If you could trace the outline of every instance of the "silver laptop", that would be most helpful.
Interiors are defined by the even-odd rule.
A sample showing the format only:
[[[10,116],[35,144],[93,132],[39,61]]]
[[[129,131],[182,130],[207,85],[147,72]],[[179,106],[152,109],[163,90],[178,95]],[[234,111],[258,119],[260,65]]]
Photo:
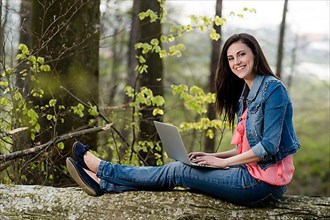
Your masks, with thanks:
[[[185,164],[193,166],[206,167],[218,168],[218,167],[207,165],[200,165],[196,163],[194,163],[189,159],[188,154],[183,142],[180,134],[178,130],[175,126],[164,123],[158,122],[159,121],[154,121],[154,123],[160,138],[163,145],[163,148],[166,152],[169,157],[177,161],[179,161]]]

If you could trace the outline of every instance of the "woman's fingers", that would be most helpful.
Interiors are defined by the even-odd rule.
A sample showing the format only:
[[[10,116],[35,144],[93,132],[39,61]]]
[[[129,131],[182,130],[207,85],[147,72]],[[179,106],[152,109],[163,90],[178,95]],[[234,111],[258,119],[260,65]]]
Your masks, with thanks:
[[[192,152],[188,154],[189,159],[191,160],[197,157],[201,156],[205,156],[207,154],[203,152]]]

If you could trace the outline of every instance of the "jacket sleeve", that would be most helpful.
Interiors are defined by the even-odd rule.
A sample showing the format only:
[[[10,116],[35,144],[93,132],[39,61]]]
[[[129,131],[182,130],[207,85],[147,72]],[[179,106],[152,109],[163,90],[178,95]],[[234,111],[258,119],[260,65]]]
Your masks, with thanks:
[[[264,111],[263,132],[261,141],[252,147],[252,151],[263,161],[268,161],[274,155],[278,152],[281,140],[281,136],[284,122],[286,113],[287,107],[290,101],[287,91],[283,84],[279,82],[272,82],[267,86],[265,96]]]

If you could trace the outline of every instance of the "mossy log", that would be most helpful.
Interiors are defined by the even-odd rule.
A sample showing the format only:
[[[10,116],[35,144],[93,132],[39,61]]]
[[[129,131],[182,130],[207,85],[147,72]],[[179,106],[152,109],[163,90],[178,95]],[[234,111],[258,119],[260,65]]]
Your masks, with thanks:
[[[127,192],[118,194],[106,194],[100,197],[90,197],[79,188],[72,187],[64,188],[58,188],[45,186],[9,185],[0,185],[0,219],[97,219],[112,219],[116,220],[127,219],[172,219],[203,219],[207,220],[214,219],[330,219],[330,197],[287,196],[286,196],[279,202],[271,206],[262,208],[238,206],[211,197],[182,190],[160,192],[144,191]]]

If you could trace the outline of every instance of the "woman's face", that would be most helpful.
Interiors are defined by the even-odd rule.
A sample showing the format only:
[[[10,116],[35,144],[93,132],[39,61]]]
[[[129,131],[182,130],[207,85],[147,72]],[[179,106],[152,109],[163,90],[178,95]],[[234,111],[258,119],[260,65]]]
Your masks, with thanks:
[[[227,51],[227,56],[229,64],[230,67],[233,73],[240,78],[246,81],[246,82],[251,81],[253,82],[255,75],[252,71],[253,71],[254,57],[254,55],[251,49],[245,44],[239,41],[238,41],[229,46],[228,50]]]

